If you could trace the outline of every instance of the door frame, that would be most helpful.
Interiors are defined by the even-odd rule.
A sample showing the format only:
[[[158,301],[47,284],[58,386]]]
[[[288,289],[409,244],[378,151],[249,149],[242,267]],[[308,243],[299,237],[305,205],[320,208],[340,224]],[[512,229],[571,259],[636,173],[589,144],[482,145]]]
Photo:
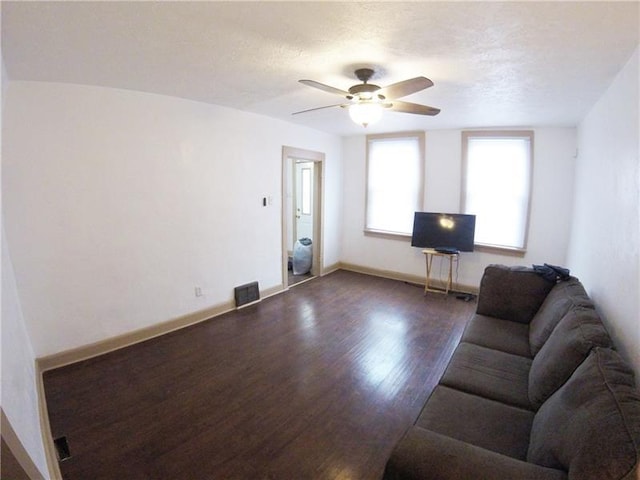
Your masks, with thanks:
[[[289,227],[293,227],[292,223],[295,218],[295,210],[291,216],[287,209],[289,195],[295,195],[294,191],[288,192],[289,176],[294,174],[296,161],[314,162],[313,203],[313,250],[311,274],[317,276],[323,276],[323,235],[324,209],[323,198],[325,153],[287,146],[283,146],[282,151],[282,214],[281,218],[282,230],[282,273],[284,291],[288,289],[288,253]]]

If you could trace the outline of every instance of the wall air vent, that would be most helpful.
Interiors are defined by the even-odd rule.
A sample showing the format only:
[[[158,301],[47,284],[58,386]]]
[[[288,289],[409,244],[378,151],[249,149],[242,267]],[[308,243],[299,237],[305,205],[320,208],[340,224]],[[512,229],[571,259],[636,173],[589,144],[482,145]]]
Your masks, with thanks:
[[[258,282],[257,281],[236,287],[235,286],[234,293],[236,305],[236,309],[250,304],[260,300],[260,295],[259,291]]]

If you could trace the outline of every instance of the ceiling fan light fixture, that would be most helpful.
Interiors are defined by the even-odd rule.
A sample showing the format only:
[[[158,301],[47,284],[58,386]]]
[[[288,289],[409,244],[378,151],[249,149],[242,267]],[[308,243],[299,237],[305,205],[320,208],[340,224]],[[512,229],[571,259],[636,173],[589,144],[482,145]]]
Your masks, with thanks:
[[[361,102],[348,106],[350,118],[356,123],[364,126],[365,127],[378,121],[382,117],[383,106],[381,103],[375,102],[361,101]]]
[[[305,85],[346,98],[348,102],[339,104],[308,109],[292,113],[294,115],[334,107],[348,108],[351,119],[356,123],[365,127],[379,120],[382,115],[382,110],[386,108],[396,112],[423,115],[434,116],[440,113],[440,109],[423,105],[408,102],[400,101],[398,99],[433,86],[433,82],[427,78],[421,76],[394,83],[381,88],[380,86],[368,83],[375,73],[373,69],[363,68],[355,71],[355,75],[363,83],[351,86],[348,90],[344,90],[312,80],[303,79],[298,81]]]

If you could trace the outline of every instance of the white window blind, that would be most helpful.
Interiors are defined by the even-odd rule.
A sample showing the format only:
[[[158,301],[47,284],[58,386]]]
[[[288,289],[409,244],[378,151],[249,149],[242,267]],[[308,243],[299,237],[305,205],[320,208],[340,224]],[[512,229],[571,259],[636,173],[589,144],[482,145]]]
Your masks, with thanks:
[[[424,171],[424,133],[418,133],[391,135],[368,135],[367,164],[366,214],[365,231],[408,235],[412,234],[414,212],[422,210]]]
[[[531,190],[532,151],[533,147],[533,132],[463,132],[463,212],[476,215],[475,244],[486,245],[521,250],[525,250],[528,227],[528,218]]]

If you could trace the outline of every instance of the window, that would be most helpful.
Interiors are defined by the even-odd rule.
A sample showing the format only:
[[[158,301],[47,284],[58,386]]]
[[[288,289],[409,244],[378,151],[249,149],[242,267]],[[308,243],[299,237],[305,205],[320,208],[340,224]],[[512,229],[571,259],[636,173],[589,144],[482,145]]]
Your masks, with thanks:
[[[481,131],[479,132],[463,132],[463,159],[462,198],[463,212],[476,215],[475,244],[524,251],[526,246],[531,189],[533,146],[533,131],[511,131],[501,132]]]
[[[301,213],[304,215],[311,215],[312,199],[311,171],[310,168],[301,168],[301,198],[302,202],[301,209]]]
[[[414,212],[422,210],[424,174],[424,132],[419,132],[385,135],[367,135],[367,165],[365,231],[370,232],[408,235],[412,234]]]

